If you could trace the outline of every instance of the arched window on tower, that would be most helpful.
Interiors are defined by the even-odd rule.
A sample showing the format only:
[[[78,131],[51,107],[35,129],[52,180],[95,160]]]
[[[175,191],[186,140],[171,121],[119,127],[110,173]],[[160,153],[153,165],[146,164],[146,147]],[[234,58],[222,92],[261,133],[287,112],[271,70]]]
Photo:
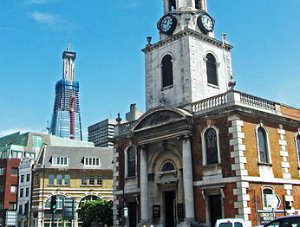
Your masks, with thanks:
[[[169,11],[171,12],[176,10],[176,0],[168,0],[169,2]]]
[[[217,164],[218,162],[218,146],[217,133],[215,129],[214,128],[211,128],[207,129],[204,136],[205,140],[206,156],[206,164],[208,165],[213,164]]]
[[[259,155],[259,159],[261,163],[269,163],[268,146],[267,137],[265,129],[263,127],[259,127],[257,131],[258,143]]]
[[[172,57],[169,55],[167,55],[163,57],[162,62],[162,84],[163,88],[169,86],[173,84],[173,70]]]
[[[216,59],[213,55],[209,53],[208,55],[207,53],[206,60],[207,76],[207,80],[209,84],[212,84],[218,86],[217,69]]]
[[[132,146],[128,148],[127,153],[127,177],[132,177],[136,175],[136,151],[134,147]]]
[[[201,0],[195,0],[195,7],[196,9],[201,10]]]

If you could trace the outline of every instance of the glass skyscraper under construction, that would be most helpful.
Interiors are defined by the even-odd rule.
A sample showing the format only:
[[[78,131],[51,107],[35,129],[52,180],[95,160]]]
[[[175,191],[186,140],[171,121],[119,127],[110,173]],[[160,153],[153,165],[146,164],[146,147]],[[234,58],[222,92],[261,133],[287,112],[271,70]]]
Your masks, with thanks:
[[[55,100],[51,125],[50,129],[52,134],[64,138],[68,138],[78,140],[82,140],[82,133],[81,120],[79,100],[79,82],[74,80],[75,76],[75,64],[76,54],[75,52],[71,52],[69,46],[68,49],[63,52],[63,76],[62,80],[58,81],[56,85],[55,94]]]

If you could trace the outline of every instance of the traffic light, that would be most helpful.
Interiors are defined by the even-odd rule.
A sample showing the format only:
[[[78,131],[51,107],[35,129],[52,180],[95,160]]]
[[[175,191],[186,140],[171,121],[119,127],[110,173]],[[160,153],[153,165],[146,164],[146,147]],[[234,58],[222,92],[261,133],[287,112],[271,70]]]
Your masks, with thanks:
[[[51,197],[51,201],[50,212],[51,214],[55,214],[56,212],[57,205],[56,204],[56,195],[54,195]]]
[[[292,208],[291,203],[290,201],[286,201],[285,203],[286,207],[285,205],[286,209],[286,210],[290,210]]]

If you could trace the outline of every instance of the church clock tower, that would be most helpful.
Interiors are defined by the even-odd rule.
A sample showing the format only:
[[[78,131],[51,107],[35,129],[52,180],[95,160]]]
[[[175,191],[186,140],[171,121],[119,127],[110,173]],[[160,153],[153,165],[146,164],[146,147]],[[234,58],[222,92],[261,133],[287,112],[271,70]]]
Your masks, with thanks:
[[[228,84],[232,81],[232,71],[230,51],[233,47],[226,42],[226,37],[224,34],[221,41],[214,38],[214,29],[215,21],[211,15],[207,12],[207,4],[206,0],[163,0],[164,14],[156,24],[160,34],[160,41],[154,44],[149,43],[144,50],[146,61],[146,106],[147,110],[161,106],[176,107],[183,107],[188,104],[213,96],[226,92],[229,88]]]

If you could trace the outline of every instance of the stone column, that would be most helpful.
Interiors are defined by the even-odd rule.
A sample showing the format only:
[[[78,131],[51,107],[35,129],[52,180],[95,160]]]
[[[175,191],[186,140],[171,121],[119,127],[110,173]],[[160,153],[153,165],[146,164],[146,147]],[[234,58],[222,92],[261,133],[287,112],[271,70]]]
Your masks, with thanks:
[[[191,148],[190,139],[188,135],[187,135],[182,139],[183,159],[183,179],[184,191],[185,211],[185,221],[194,221],[194,199],[193,180],[192,159],[192,155]]]
[[[149,198],[148,179],[148,159],[146,150],[144,146],[140,147],[140,193],[141,213],[141,222],[144,222],[149,220]]]

